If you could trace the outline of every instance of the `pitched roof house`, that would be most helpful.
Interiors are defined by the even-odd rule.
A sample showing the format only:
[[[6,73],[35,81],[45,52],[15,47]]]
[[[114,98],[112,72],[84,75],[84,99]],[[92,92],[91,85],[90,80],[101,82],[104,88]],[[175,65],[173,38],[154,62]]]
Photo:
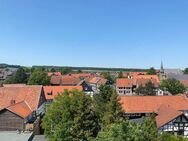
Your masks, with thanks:
[[[48,76],[50,77],[54,75],[55,76],[61,76],[62,75],[61,72],[48,72]]]
[[[87,83],[91,86],[93,91],[96,93],[100,92],[99,91],[99,87],[102,85],[103,85],[107,84],[108,80],[104,78],[97,76],[92,78],[91,78],[87,80]]]
[[[188,118],[187,120],[188,112],[188,100],[186,96],[120,96],[120,102],[125,113],[125,116],[129,118],[130,120],[135,119],[142,119],[142,117],[146,117],[152,115],[154,112],[156,115],[156,121],[159,132],[172,132],[173,134],[177,134],[182,135],[187,137],[188,135],[188,128],[184,128],[184,127],[188,127]]]
[[[77,73],[73,74],[68,74],[68,76],[72,76],[83,80],[83,79],[90,78],[96,76],[96,74],[90,73]]]
[[[135,93],[136,88],[138,88],[140,86],[145,86],[148,82],[152,82],[154,85],[156,89],[156,91],[159,86],[159,79],[157,75],[145,75],[139,74],[141,75],[135,75],[134,77],[128,78],[120,78],[116,79],[116,90],[119,95],[134,95]],[[156,93],[157,95],[157,92]]]
[[[62,93],[66,90],[70,91],[75,90],[82,91],[83,90],[82,86],[45,86],[43,87],[45,96],[48,102],[51,102],[58,94]]]
[[[78,85],[81,80],[78,78],[71,76],[52,76],[51,79],[51,81],[50,81],[52,85],[56,85],[67,86],[74,86]]]
[[[118,78],[116,81],[116,90],[119,95],[132,95],[133,91],[133,80],[132,79],[124,78]]]
[[[27,130],[26,128],[26,124],[33,122],[37,117],[38,116],[44,112],[44,104],[46,100],[44,94],[42,86],[22,86],[20,85],[16,86],[17,85],[10,87],[11,86],[5,87],[1,87],[0,90],[0,131],[13,130],[18,130],[16,129],[23,130]]]
[[[82,86],[83,90],[86,94],[92,94],[93,92],[92,88],[84,81],[86,80],[81,80],[80,78],[72,76],[73,75],[65,75],[63,76],[52,76],[51,79],[51,85],[54,86]]]

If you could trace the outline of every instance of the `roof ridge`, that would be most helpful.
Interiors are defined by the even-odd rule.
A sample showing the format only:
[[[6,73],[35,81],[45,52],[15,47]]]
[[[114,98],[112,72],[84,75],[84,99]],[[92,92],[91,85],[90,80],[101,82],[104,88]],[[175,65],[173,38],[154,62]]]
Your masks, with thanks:
[[[24,100],[23,102],[29,107],[30,111],[32,111],[32,110],[29,104]]]

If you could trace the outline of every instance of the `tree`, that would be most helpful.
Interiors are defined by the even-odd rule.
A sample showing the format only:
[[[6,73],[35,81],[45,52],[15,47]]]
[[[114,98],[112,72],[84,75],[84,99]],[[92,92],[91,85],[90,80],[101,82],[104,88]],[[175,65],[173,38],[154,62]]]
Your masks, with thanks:
[[[104,72],[100,74],[102,75],[101,76],[106,79],[108,80],[109,84],[114,84],[115,83],[115,79],[111,76],[109,72]]]
[[[135,91],[136,94],[139,95],[152,96],[156,95],[156,89],[154,85],[150,80],[148,83],[147,82],[145,86],[140,85]]]
[[[82,70],[80,69],[76,71],[78,72],[76,73],[82,73]]]
[[[118,75],[118,78],[124,78],[123,73],[121,70]]]
[[[49,78],[47,72],[40,69],[35,69],[31,76],[30,77],[28,83],[30,85],[49,85],[50,83],[50,76]]]
[[[27,75],[25,71],[21,66],[16,72],[15,76],[13,76],[6,80],[5,83],[9,84],[20,83],[27,83],[27,78],[28,80]]]
[[[110,98],[113,92],[113,88],[111,86],[107,85],[101,85],[99,88],[99,94],[95,95],[94,94],[94,99],[97,112],[100,118],[101,119],[102,119],[104,115],[104,111],[106,110],[106,105],[110,100]]]
[[[106,126],[113,123],[123,120],[123,111],[120,103],[120,99],[119,99],[117,94],[115,90],[114,90],[110,98],[110,100],[106,105],[106,110],[104,112],[104,117],[103,115],[102,120],[103,126]]]
[[[182,84],[181,83],[181,82],[175,79],[167,79],[162,81],[160,86],[162,90],[170,92],[173,96],[174,95],[181,93],[184,93],[186,90],[185,86]]]
[[[99,94],[95,95],[94,98],[96,110],[99,117],[100,123],[101,128],[105,128],[106,125],[113,123],[121,119],[122,117],[122,113],[123,113],[121,108],[121,104],[119,102],[118,96],[116,92],[113,88],[112,86],[107,85],[103,85],[99,87],[100,91]]]
[[[185,68],[184,73],[184,74],[188,74],[188,68]]]
[[[99,132],[99,133],[96,139],[94,140],[99,141],[157,141],[157,130],[155,122],[156,121],[152,118],[148,118],[144,120],[143,123],[139,124],[136,123],[128,120],[117,122],[110,125],[104,130]]]
[[[61,141],[59,140],[66,141],[88,141],[97,136],[99,129],[99,127],[98,118],[96,114],[94,105],[93,104],[92,99],[81,92],[77,91],[67,91],[62,94],[58,96],[55,100],[48,108],[46,114],[43,119],[42,122],[42,127],[44,128],[47,138],[54,141]]]
[[[156,89],[154,85],[150,80],[147,84],[146,82],[145,89],[145,95],[152,96],[156,95]]]
[[[56,72],[56,69],[55,68],[51,68],[50,72],[51,71],[52,72]]]
[[[156,71],[154,67],[151,67],[147,72],[148,75],[156,75]]]
[[[145,141],[145,140],[150,141],[157,141],[157,135],[158,137],[157,133],[157,129],[155,117],[155,114],[153,114],[149,117],[146,117],[143,122],[142,122],[140,126],[141,130],[141,135],[139,136],[142,136],[142,140]]]
[[[67,67],[65,69],[64,67],[61,71],[61,72],[63,75],[68,74],[72,72],[72,69]]]

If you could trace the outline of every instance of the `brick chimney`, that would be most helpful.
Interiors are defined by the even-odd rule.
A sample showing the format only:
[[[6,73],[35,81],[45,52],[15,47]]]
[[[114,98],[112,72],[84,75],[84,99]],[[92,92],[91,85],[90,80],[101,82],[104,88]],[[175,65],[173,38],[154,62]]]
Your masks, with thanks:
[[[14,105],[16,102],[16,100],[11,100],[10,103],[12,105]]]

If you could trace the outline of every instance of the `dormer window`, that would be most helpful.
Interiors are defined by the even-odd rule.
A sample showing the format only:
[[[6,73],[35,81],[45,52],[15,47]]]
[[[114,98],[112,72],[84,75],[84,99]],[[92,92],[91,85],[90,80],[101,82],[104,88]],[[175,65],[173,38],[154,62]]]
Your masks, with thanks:
[[[48,95],[52,95],[52,91],[51,91],[46,94]]]
[[[12,105],[16,103],[16,101],[15,100],[11,100],[10,103]]]

